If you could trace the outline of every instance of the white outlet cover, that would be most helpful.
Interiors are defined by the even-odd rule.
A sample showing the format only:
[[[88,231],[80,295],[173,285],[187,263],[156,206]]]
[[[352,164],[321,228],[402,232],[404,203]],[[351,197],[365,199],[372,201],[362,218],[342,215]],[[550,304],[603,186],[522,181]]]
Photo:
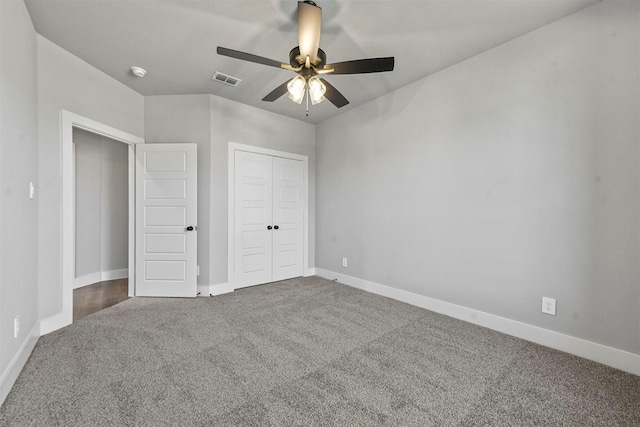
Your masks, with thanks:
[[[552,298],[547,297],[543,297],[542,300],[542,312],[546,314],[552,315],[556,316],[556,300]]]

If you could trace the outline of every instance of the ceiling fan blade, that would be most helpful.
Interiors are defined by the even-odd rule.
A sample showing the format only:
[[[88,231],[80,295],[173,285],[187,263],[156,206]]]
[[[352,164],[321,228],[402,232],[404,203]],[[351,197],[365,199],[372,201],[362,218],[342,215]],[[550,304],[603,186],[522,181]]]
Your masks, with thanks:
[[[248,53],[243,52],[222,47],[217,47],[217,53],[221,55],[231,57],[237,59],[265,65],[279,68],[283,68],[283,64],[286,67],[291,67],[287,64],[284,64],[278,61]]]
[[[288,80],[276,88],[262,99],[262,101],[272,102],[276,100],[286,93],[288,92],[288,90],[287,86],[290,81],[291,80]]]
[[[320,40],[322,13],[322,9],[316,5],[311,1],[298,1],[298,38],[300,55],[304,61],[308,55],[311,63],[315,63],[319,46]]]
[[[340,108],[350,103],[338,90],[327,81],[325,79],[321,78],[322,83],[325,85],[326,89],[324,96],[332,103],[338,108]]]
[[[382,58],[372,58],[347,61],[325,65],[324,69],[331,69],[335,70],[330,73],[336,75],[341,74],[377,73],[382,72],[393,71],[394,67],[394,57],[384,57]]]

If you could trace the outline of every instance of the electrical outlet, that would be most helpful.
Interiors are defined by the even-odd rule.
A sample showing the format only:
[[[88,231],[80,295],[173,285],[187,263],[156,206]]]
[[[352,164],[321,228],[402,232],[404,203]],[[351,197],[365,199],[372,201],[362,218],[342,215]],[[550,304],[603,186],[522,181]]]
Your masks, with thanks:
[[[29,197],[30,199],[34,199],[35,193],[35,188],[33,182],[30,182],[29,185]]]
[[[14,319],[14,338],[18,338],[20,329],[20,319],[19,315],[15,315],[17,316]]]
[[[342,267],[346,267],[348,266],[348,262],[346,257],[343,257],[342,260]]]
[[[552,315],[556,316],[556,300],[552,298],[544,297],[542,299],[542,312],[546,314]]]

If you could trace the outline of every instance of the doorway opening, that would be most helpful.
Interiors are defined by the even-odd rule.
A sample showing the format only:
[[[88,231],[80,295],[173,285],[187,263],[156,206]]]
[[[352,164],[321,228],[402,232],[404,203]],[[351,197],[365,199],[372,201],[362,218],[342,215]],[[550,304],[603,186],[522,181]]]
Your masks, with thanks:
[[[73,299],[73,322],[86,316],[128,299],[128,236],[129,226],[128,203],[128,146],[122,142],[75,127],[73,131],[75,198],[75,269]]]
[[[62,180],[61,197],[62,201],[61,212],[61,309],[59,313],[43,320],[40,325],[40,334],[43,335],[71,324],[73,320],[73,289],[75,273],[75,210],[74,201],[75,187],[74,182],[73,133],[74,128],[82,129],[89,132],[107,137],[128,144],[129,222],[128,243],[128,271],[135,271],[135,191],[134,187],[135,159],[135,145],[144,143],[144,139],[128,133],[67,111],[61,109],[61,146]],[[128,285],[128,295],[133,296],[135,285],[134,275],[131,274]]]

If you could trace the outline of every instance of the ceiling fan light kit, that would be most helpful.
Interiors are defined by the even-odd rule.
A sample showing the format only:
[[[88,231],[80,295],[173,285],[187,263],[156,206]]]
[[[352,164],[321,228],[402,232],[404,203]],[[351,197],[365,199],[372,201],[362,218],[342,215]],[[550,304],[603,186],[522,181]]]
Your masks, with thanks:
[[[326,54],[319,46],[320,41],[322,9],[311,0],[298,1],[298,45],[289,52],[289,64],[252,54],[221,47],[216,48],[218,54],[246,61],[279,68],[295,72],[298,76],[280,85],[261,100],[268,102],[273,102],[288,92],[291,100],[300,105],[307,94],[307,116],[309,99],[314,106],[327,99],[339,109],[350,102],[333,86],[326,80],[317,75],[328,75],[374,73],[392,71],[394,67],[394,57],[371,58],[347,61],[333,64],[326,64]]]
[[[305,78],[299,75],[290,81],[287,85],[287,89],[289,93],[289,97],[292,101],[298,103],[296,104],[301,104],[305,94],[306,84]]]
[[[310,78],[308,84],[309,92],[309,96],[313,106],[325,100],[326,87],[319,78],[314,76]]]

